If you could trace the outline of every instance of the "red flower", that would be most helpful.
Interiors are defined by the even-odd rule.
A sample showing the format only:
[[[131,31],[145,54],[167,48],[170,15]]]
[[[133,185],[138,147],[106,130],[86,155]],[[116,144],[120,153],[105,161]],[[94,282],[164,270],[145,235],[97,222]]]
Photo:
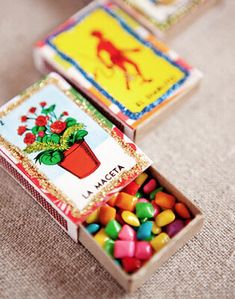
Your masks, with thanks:
[[[36,111],[36,107],[31,107],[29,110],[30,113],[35,113]]]
[[[66,122],[58,121],[56,121],[52,124],[51,124],[50,128],[53,133],[59,134],[65,130],[66,126]]]
[[[36,136],[35,135],[31,133],[27,133],[25,136],[24,141],[24,143],[29,144],[35,143],[34,142],[36,138]]]
[[[18,136],[19,134],[20,136],[24,134],[27,128],[25,127],[27,126],[19,126],[17,132],[18,132]]]
[[[27,116],[22,116],[21,118],[21,122],[26,122],[28,118]]]
[[[47,120],[46,116],[41,115],[37,117],[35,123],[37,126],[45,126],[47,124]]]
[[[70,114],[66,111],[65,110],[62,114],[65,116],[68,116]]]
[[[38,136],[40,137],[44,137],[45,134],[44,131],[40,131],[39,133],[38,131]]]
[[[41,102],[40,105],[42,107],[44,107],[48,104],[45,102]]]

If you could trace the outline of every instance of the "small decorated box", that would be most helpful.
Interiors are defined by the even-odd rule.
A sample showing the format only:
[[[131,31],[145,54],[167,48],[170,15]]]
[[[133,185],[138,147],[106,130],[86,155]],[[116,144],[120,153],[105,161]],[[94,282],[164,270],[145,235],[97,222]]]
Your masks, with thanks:
[[[133,291],[170,256],[200,229],[203,219],[200,210],[165,179],[151,166],[151,161],[136,145],[90,104],[87,100],[55,72],[45,78],[17,96],[0,108],[0,164],[56,221],[70,236],[74,241],[83,243],[126,290]]]
[[[133,140],[145,135],[146,131],[159,122],[163,112],[167,110],[198,83],[201,77],[201,73],[190,66],[175,53],[164,45],[153,36],[126,12],[113,2],[104,0],[92,3],[65,22],[43,40],[38,42],[34,52],[36,65],[43,73],[53,70],[58,72],[89,96],[94,105]]]
[[[164,37],[166,33],[169,35],[169,31],[173,32],[179,27],[178,25],[182,24],[181,28],[186,25],[202,11],[206,11],[204,10],[216,1],[208,0],[115,0],[122,6],[131,14],[136,18],[142,22],[144,26],[145,26],[160,37]]]

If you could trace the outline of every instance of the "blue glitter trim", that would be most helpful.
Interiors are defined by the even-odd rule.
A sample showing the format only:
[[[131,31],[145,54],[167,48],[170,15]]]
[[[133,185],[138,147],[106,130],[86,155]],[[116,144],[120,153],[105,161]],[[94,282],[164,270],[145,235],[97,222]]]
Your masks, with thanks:
[[[72,65],[91,83],[107,98],[113,103],[117,105],[122,112],[131,119],[136,120],[140,119],[143,115],[149,112],[165,100],[176,90],[184,83],[189,75],[189,71],[180,65],[173,61],[166,55],[154,47],[153,44],[143,39],[132,29],[129,26],[124,20],[109,9],[101,5],[98,5],[94,8],[92,8],[77,19],[74,23],[69,25],[55,33],[48,36],[44,42],[54,49],[55,52],[64,60]],[[164,59],[169,63],[175,67],[179,69],[184,73],[184,77],[176,83],[163,95],[155,101],[144,108],[141,112],[135,113],[129,110],[123,105],[115,99],[104,89],[92,78],[91,78],[77,62],[58,49],[53,43],[53,39],[63,32],[68,31],[74,27],[78,24],[93,11],[98,9],[102,9],[108,14],[118,21],[122,28],[135,38],[141,43],[145,46],[152,50],[156,55]]]

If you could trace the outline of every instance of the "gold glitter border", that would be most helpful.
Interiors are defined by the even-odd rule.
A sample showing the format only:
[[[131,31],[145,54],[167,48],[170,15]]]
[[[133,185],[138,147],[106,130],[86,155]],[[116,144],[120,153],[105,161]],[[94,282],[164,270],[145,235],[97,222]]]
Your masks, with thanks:
[[[100,190],[96,195],[92,196],[88,205],[81,211],[76,208],[73,202],[52,183],[50,183],[49,179],[43,174],[39,170],[23,152],[21,149],[9,142],[0,135],[0,143],[6,150],[10,152],[15,159],[22,164],[27,173],[38,180],[41,187],[49,193],[66,204],[70,206],[72,216],[78,218],[87,213],[96,204],[103,201],[103,200],[108,193],[119,186],[122,180],[126,180],[129,176],[137,175],[149,165],[149,160],[145,159],[144,155],[137,152],[135,150],[113,131],[113,127],[109,128],[105,121],[106,118],[97,110],[78,92],[79,99],[71,92],[72,86],[68,89],[62,87],[60,80],[49,75],[49,76],[26,89],[26,91],[21,94],[18,99],[7,105],[0,113],[0,118],[5,116],[25,102],[42,89],[51,84],[55,86],[61,91],[70,99],[82,110],[87,114],[100,126],[123,148],[124,152],[130,156],[135,158],[136,165],[129,170],[123,172]]]

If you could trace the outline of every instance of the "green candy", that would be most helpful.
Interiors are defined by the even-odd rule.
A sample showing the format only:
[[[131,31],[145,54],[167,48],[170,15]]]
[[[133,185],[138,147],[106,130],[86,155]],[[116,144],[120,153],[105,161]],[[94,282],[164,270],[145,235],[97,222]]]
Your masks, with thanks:
[[[163,191],[163,187],[160,187],[156,189],[150,193],[150,199],[153,200],[154,200],[156,195],[158,192],[162,192]]]
[[[142,198],[143,197],[143,193],[139,191],[135,194],[136,199],[137,198]]]
[[[114,241],[112,240],[108,240],[105,242],[104,249],[105,251],[108,255],[113,256],[114,252]]]
[[[154,215],[154,209],[151,203],[144,202],[140,202],[136,204],[136,213],[137,217],[141,219],[148,218],[152,218]]]
[[[141,218],[140,220],[141,224],[144,223],[150,219],[146,217],[147,218]]]
[[[111,239],[116,240],[118,237],[118,235],[121,229],[121,225],[114,219],[113,219],[109,221],[105,228],[105,232]]]

